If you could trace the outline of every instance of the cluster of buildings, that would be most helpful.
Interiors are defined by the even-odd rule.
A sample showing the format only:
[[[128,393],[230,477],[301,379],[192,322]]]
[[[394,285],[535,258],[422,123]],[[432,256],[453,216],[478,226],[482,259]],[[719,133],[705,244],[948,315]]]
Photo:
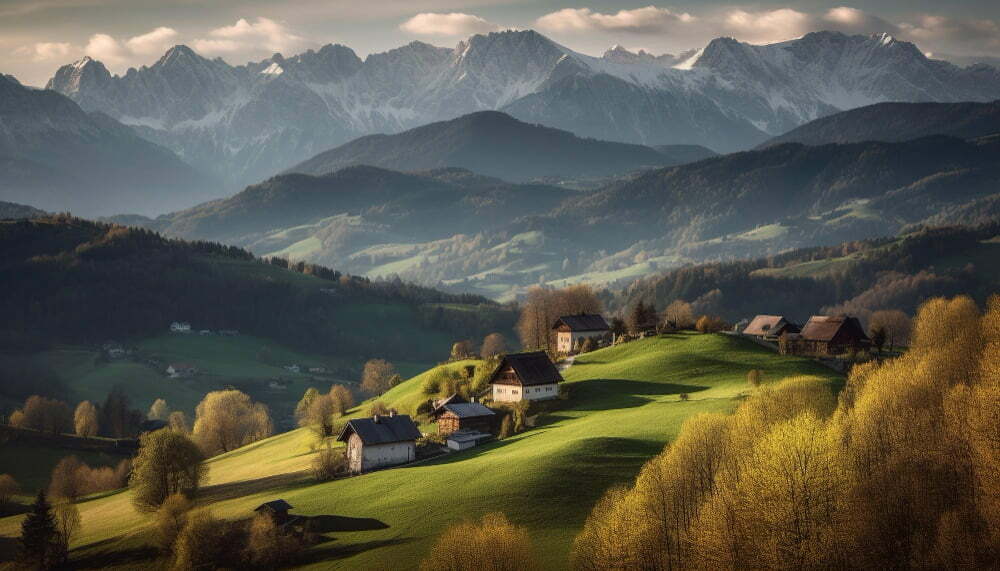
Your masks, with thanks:
[[[171,323],[169,330],[171,333],[190,334],[195,332],[192,328],[191,324],[187,322],[182,322],[176,321]],[[229,336],[236,336],[240,333],[236,330],[228,329],[221,329],[215,332],[207,329],[197,331],[197,333],[204,336],[212,335]]]
[[[742,331],[743,335],[766,341],[777,343],[781,354],[829,357],[870,350],[872,343],[857,317],[846,316],[812,316],[805,325],[800,327],[783,316],[773,315],[757,315]]]

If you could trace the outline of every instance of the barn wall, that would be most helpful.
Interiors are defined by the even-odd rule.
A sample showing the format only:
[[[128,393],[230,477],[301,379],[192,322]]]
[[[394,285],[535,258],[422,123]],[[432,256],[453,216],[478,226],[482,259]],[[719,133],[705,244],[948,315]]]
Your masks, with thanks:
[[[381,467],[401,464],[415,460],[416,455],[414,442],[398,442],[394,443],[377,445],[367,445],[363,447],[362,471],[366,471]]]

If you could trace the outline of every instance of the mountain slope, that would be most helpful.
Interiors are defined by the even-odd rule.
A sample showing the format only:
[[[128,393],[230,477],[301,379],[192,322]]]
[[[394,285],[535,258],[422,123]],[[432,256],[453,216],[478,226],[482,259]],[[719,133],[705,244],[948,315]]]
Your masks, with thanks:
[[[158,213],[205,199],[212,182],[181,161],[169,151],[138,136],[130,129],[102,114],[85,112],[73,101],[58,93],[27,88],[7,76],[0,76],[0,199],[29,204],[50,211],[72,211],[83,216],[127,212]]]
[[[832,143],[852,143],[866,141],[904,141],[932,135],[945,135],[967,139],[1000,133],[1000,100],[987,103],[966,102],[956,103],[905,103],[893,102],[876,104],[838,113],[812,121],[768,141],[763,147],[789,143],[800,143],[808,145],[820,145]]]
[[[316,156],[294,167],[289,171],[316,175],[332,172],[351,165],[364,164],[402,171],[426,170],[443,167],[458,167],[486,175],[514,181],[522,181],[540,177],[567,176],[604,176],[624,173],[644,167],[670,166],[684,161],[672,161],[668,153],[681,151],[667,148],[662,153],[648,147],[578,138],[571,133],[536,125],[528,125],[500,112],[482,111],[448,121],[429,124],[394,135],[373,135],[361,138]]]
[[[391,133],[484,110],[502,110],[519,119],[599,139],[652,145],[693,143],[724,152],[750,148],[817,117],[881,101],[988,101],[1000,97],[1000,72],[982,65],[964,69],[925,57],[915,46],[884,36],[848,36],[836,33],[814,33],[792,41],[760,47],[720,38],[672,68],[656,58],[629,57],[617,49],[600,59],[574,52],[531,30],[474,35],[451,50],[417,42],[360,60],[348,47],[333,45],[287,58],[278,54],[266,60],[236,67],[201,57],[183,45],[173,48],[153,65],[112,77],[99,62],[84,60],[61,68],[48,85],[74,99],[88,110],[98,110],[137,128],[145,137],[170,148],[190,163],[225,177],[232,189],[256,182],[316,154],[370,133]]]
[[[46,215],[44,211],[25,205],[6,202],[0,202],[0,219],[36,218]]]

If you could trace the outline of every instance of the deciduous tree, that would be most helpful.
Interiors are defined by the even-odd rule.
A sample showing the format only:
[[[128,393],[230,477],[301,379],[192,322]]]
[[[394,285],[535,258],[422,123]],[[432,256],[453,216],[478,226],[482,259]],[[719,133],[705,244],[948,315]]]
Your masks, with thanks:
[[[192,434],[194,439],[208,456],[226,452],[270,436],[274,432],[267,405],[252,402],[249,396],[238,390],[230,389],[208,393],[196,409],[196,417]]]
[[[78,404],[74,414],[74,421],[75,431],[78,436],[87,437],[92,437],[97,435],[99,427],[98,422],[98,412],[95,406],[88,401],[83,401]]]
[[[133,503],[140,511],[152,511],[157,509],[169,495],[180,493],[187,495],[197,490],[206,473],[203,463],[204,456],[198,446],[182,433],[170,430],[159,430],[141,435],[139,452],[134,460],[134,465],[129,483],[134,492]]]
[[[151,420],[156,420],[167,421],[170,415],[170,411],[165,400],[161,398],[157,398],[151,406],[147,414],[147,418]]]
[[[489,334],[484,338],[480,352],[480,356],[484,359],[488,359],[505,354],[507,351],[507,346],[505,337],[500,333],[495,332]]]
[[[365,363],[360,386],[361,390],[374,395],[380,395],[387,391],[390,387],[390,379],[395,373],[395,369],[393,365],[387,361],[382,359],[372,359]]]
[[[420,566],[422,571],[435,571],[443,569],[463,570],[486,569],[493,571],[528,571],[539,568],[531,539],[526,528],[513,525],[502,513],[485,514],[479,522],[466,522],[453,525],[444,531]]]

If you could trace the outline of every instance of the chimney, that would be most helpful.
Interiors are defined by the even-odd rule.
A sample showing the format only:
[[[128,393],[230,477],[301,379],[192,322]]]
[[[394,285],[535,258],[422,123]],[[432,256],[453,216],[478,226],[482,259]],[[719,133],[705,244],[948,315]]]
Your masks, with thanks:
[[[378,424],[380,422],[380,418],[378,414],[373,414],[373,416],[372,418],[374,423]]]
[[[390,409],[389,414],[390,419],[396,415],[396,410],[394,409]]]

